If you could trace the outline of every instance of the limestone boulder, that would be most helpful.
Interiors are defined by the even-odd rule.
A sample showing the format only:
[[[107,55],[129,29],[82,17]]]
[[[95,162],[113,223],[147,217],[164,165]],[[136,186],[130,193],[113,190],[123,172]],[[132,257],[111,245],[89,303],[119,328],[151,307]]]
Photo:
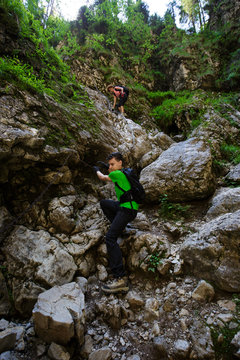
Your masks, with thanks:
[[[195,275],[211,282],[221,289],[230,292],[240,292],[240,259],[239,248],[240,240],[239,236],[240,230],[240,210],[233,213],[228,213],[220,216],[201,226],[197,232],[187,237],[181,247],[180,252],[181,257]]]
[[[239,164],[232,168],[226,176],[225,178],[229,184],[230,183],[237,185],[240,185],[240,162]]]
[[[190,333],[192,345],[193,352],[195,353],[197,359],[202,360],[207,360],[205,359],[214,360],[215,358],[215,353],[213,349],[213,344],[209,327],[203,325],[202,321],[195,320],[193,324],[190,329]]]
[[[120,152],[126,153],[126,151],[129,155],[130,160],[131,159],[135,159],[140,160],[144,154],[145,154],[152,149],[152,146],[147,134],[143,128],[139,125],[129,119],[124,119],[124,120],[121,125],[121,133],[123,130],[122,138],[123,142],[122,143],[119,147]],[[128,151],[125,150],[127,149]]]
[[[210,219],[214,218],[226,213],[230,213],[236,211],[240,209],[240,188],[220,188],[214,195],[211,201],[211,204],[209,209],[206,215],[207,218]]]
[[[100,241],[103,235],[102,231],[100,230],[91,230],[89,231],[73,235],[70,239],[70,243],[66,244],[66,248],[68,251],[73,257],[82,255],[88,250],[95,245]]]
[[[112,299],[106,301],[106,299],[101,299],[100,301],[96,301],[95,306],[95,310],[97,315],[101,315],[101,317],[105,320],[103,321],[107,323],[114,329],[120,329],[121,325],[121,321],[122,319],[123,313],[121,305],[117,299]]]
[[[147,198],[151,201],[158,201],[161,194],[167,194],[169,200],[176,201],[187,201],[206,198],[215,191],[214,178],[212,170],[212,158],[209,146],[203,141],[199,140],[196,138],[191,138],[191,139],[178,143],[172,145],[158,157],[159,158],[143,169],[141,173],[140,181],[145,189]]]
[[[43,230],[36,231],[32,231],[23,226],[17,226],[5,242],[3,249],[7,261],[6,264],[8,271],[14,277],[22,279],[32,280],[36,283],[40,283],[48,286],[61,285],[72,281],[74,275],[77,268],[71,255],[67,252],[65,248],[57,239],[53,237],[47,232]]]
[[[55,286],[39,295],[38,300],[33,310],[33,319],[36,333],[41,338],[48,343],[55,342],[55,343],[64,345],[68,343],[71,339],[76,338],[78,341],[79,345],[83,345],[84,337],[85,313],[85,304],[84,295],[80,287],[77,283],[73,282],[60,286]]]
[[[72,233],[74,237],[77,234],[84,232],[101,230],[103,228],[104,222],[104,216],[97,198],[94,198],[94,201],[92,201],[88,197],[86,206],[85,206],[81,209],[75,212],[76,224],[76,226]],[[76,242],[74,240],[73,238],[73,242]],[[79,242],[77,241],[76,241],[77,244]],[[110,197],[108,193],[107,195]]]
[[[203,280],[201,280],[198,284],[196,288],[194,290],[192,294],[192,298],[198,301],[211,301],[213,298],[215,294],[215,293],[214,289],[212,285]]]
[[[231,343],[236,349],[236,350],[234,354],[238,359],[240,355],[240,332],[237,332],[237,333],[232,340]]]
[[[52,343],[49,348],[48,351],[48,355],[50,359],[59,360],[57,359],[66,360],[70,360],[71,356],[70,355],[64,347],[55,343]]]
[[[156,132],[156,134],[153,130],[153,132],[148,134],[148,136],[151,142],[152,146],[151,150],[148,152],[145,151],[140,161],[140,167],[143,168],[145,167],[154,161],[160,156],[163,151],[168,149],[174,142],[170,137],[162,132]]]
[[[170,245],[166,237],[162,235],[155,234],[150,232],[143,232],[137,231],[135,235],[131,238],[130,243],[123,243],[121,246],[124,254],[126,254],[127,258],[128,265],[132,271],[138,270],[140,269],[146,272],[153,271],[153,272],[157,271],[159,265],[163,260],[169,256],[170,252]]]
[[[111,360],[112,358],[112,350],[106,347],[94,351],[90,354],[89,359],[90,360]]]
[[[64,233],[71,233],[75,226],[74,211],[74,203],[76,200],[76,196],[72,195],[68,195],[70,196],[65,196],[61,198],[54,198],[49,204],[48,211],[49,209],[49,218],[51,223],[54,228]]]
[[[0,331],[0,354],[9,350],[15,349],[20,351],[24,350],[25,346],[23,336],[24,338],[24,329],[22,326],[18,326],[12,327],[14,326],[10,326],[5,329],[6,330]]]
[[[135,167],[138,166],[142,167],[142,165],[149,161],[150,154],[152,152],[158,155],[163,150],[167,149],[173,142],[167,135],[155,131],[147,133],[145,129],[140,125],[128,118],[120,115],[115,115],[109,108],[108,99],[102,94],[92,89],[86,88],[89,96],[95,103],[99,113],[104,114],[104,116],[101,120],[100,128],[101,136],[101,142],[97,141],[94,146],[96,155],[97,153],[100,160],[105,160],[107,153],[115,151],[120,151],[124,156],[127,161],[129,166]],[[147,159],[140,160],[148,153]],[[109,130],[110,128],[111,136],[109,136]]]
[[[239,131],[238,127],[232,124],[229,120],[224,117],[220,116],[217,112],[211,110],[206,112],[200,125],[191,132],[191,137],[196,137],[203,140],[208,139],[208,141],[211,145],[211,148],[214,153],[215,159],[222,159],[221,146],[224,140],[228,143],[229,139],[229,134],[231,134],[231,142],[234,143],[235,139],[237,140],[239,136]],[[228,113],[230,109],[225,109]],[[233,110],[230,111],[233,112]]]
[[[39,295],[40,294],[46,290],[43,286],[36,284],[32,281],[24,279],[13,278],[12,281],[12,293],[14,300],[14,306],[16,310],[20,313],[22,317],[29,318],[31,317],[32,310],[36,302]]]
[[[46,169],[44,175],[40,177],[40,180],[47,184],[51,183],[56,184],[70,184],[72,179],[72,174],[68,166],[64,166],[60,168],[55,169],[57,170],[55,171],[53,171]]]

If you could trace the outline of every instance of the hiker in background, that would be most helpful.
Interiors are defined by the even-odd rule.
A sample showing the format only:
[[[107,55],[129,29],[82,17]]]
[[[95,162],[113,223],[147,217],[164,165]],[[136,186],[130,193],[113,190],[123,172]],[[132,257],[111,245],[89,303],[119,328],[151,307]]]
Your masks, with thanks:
[[[118,236],[120,236],[128,223],[135,219],[139,205],[134,201],[127,201],[129,198],[125,198],[124,202],[121,201],[120,197],[132,188],[125,174],[121,171],[123,168],[123,158],[120,152],[111,153],[107,158],[108,164],[101,163],[108,171],[110,175],[104,175],[98,166],[93,167],[99,179],[103,181],[109,181],[115,183],[115,189],[118,201],[104,199],[100,201],[100,205],[104,214],[111,223],[110,227],[106,235],[106,241],[109,263],[114,279],[111,283],[102,286],[102,290],[106,293],[128,292],[129,288],[128,282],[124,268],[121,250],[117,241]]]
[[[122,86],[117,86],[109,85],[108,84],[107,89],[108,92],[113,94],[114,98],[113,108],[112,111],[114,111],[115,107],[116,106],[118,110],[123,114],[124,112],[124,106],[123,106],[126,102],[129,94],[129,90],[126,87]],[[117,105],[116,105],[117,99],[119,100]]]

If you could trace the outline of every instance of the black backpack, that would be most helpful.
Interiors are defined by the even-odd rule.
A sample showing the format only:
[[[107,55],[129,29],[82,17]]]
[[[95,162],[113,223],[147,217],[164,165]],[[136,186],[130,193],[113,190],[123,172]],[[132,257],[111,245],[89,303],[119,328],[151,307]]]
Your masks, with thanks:
[[[129,94],[129,89],[126,87],[122,85],[116,85],[123,88],[124,90],[124,94],[125,92],[128,96]]]
[[[145,191],[139,180],[138,176],[135,173],[133,169],[129,168],[126,168],[122,169],[123,174],[124,173],[128,180],[131,186],[131,189],[127,191],[123,190],[117,183],[115,183],[118,188],[124,192],[120,199],[120,203],[129,202],[134,201],[139,204],[143,204],[145,200]]]

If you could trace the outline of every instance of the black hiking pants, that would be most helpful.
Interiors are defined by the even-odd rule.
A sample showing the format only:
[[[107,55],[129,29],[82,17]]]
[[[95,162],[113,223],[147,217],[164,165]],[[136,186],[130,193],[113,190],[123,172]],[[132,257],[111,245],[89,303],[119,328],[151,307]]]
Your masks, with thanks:
[[[127,100],[128,96],[125,92],[124,95],[124,96],[119,98],[118,104],[116,105],[117,107],[118,108],[124,105]]]
[[[135,210],[124,208],[119,206],[119,202],[111,200],[101,200],[100,205],[105,215],[111,223],[110,227],[106,235],[106,244],[108,253],[109,261],[109,265],[114,277],[117,278],[125,276],[125,272],[122,257],[122,253],[118,243],[117,244],[117,239],[125,228],[127,224],[135,218],[138,212]]]

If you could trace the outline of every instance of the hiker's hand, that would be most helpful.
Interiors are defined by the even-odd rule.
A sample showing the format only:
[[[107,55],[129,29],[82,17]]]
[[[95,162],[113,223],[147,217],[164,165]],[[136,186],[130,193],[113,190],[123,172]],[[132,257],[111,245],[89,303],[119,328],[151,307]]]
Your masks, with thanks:
[[[103,168],[107,170],[109,169],[109,165],[101,161],[97,161],[97,165],[98,164]]]
[[[97,173],[97,171],[100,171],[100,168],[97,166],[93,166],[93,170]]]

